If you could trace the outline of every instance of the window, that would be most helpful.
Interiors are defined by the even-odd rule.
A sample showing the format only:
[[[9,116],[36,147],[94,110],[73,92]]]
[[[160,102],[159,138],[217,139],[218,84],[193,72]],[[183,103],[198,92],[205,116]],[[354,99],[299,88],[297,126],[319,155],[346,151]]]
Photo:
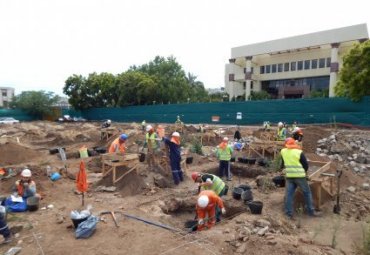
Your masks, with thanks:
[[[303,68],[303,61],[298,61],[297,64],[297,70],[302,70]]]
[[[278,65],[278,72],[283,72],[283,64],[281,63],[279,64]]]
[[[254,67],[251,67],[251,73],[252,75],[254,71]]]
[[[253,81],[251,81],[251,85],[249,86],[251,86],[251,90],[253,90],[253,84],[254,86]]]
[[[260,74],[264,74],[265,72],[265,66],[260,66]]]
[[[291,62],[291,71],[295,71],[296,69],[296,62]]]
[[[311,62],[311,68],[313,69],[317,69],[318,60],[317,59],[313,59]]]
[[[277,69],[277,65],[276,64],[272,64],[274,65],[271,65],[272,73],[276,73]]]
[[[325,66],[325,59],[324,58],[320,58],[319,61],[319,68],[324,68]]]
[[[271,71],[271,66],[270,65],[266,65],[266,73],[270,73]]]
[[[246,82],[243,82],[243,89],[246,90]]]
[[[330,67],[331,65],[331,58],[330,57],[326,59],[326,67]]]
[[[5,97],[7,97],[7,91],[5,90],[0,91],[2,92],[2,96]]]
[[[288,72],[289,70],[289,63],[285,63],[284,66],[284,72]]]
[[[306,70],[310,69],[310,63],[311,61],[309,60],[305,60],[304,63],[304,69]]]

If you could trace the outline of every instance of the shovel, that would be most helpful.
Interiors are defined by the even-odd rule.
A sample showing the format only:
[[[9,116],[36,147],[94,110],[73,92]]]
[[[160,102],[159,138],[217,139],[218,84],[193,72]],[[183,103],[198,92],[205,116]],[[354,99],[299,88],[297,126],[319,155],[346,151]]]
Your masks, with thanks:
[[[337,170],[336,176],[337,178],[337,190],[336,203],[333,208],[333,213],[336,214],[340,214],[341,209],[339,204],[340,198],[340,180],[342,173],[342,171],[341,170]]]

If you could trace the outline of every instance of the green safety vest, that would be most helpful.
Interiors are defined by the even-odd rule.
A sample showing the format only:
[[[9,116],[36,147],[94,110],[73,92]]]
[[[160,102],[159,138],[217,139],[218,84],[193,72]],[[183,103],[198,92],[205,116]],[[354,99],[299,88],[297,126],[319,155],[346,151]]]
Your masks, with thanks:
[[[280,131],[278,128],[277,133],[278,138],[276,138],[280,141],[284,141],[286,138],[286,128],[282,128]]]
[[[225,183],[222,180],[222,179],[217,176],[213,175],[212,174],[213,178],[213,183],[210,187],[208,186],[202,186],[202,190],[213,190],[218,196],[224,188],[225,187]]]
[[[233,154],[233,150],[229,145],[224,149],[218,148],[217,150],[217,154],[219,158],[219,160],[229,161],[231,158],[232,152]]]
[[[148,148],[150,145],[152,149],[156,149],[157,148],[157,144],[155,138],[156,140],[157,136],[155,132],[153,132],[150,136],[149,133],[146,133],[146,143],[148,144]]]
[[[304,169],[301,163],[300,162],[300,158],[302,151],[303,150],[297,149],[291,149],[285,148],[281,150],[281,155],[284,161],[284,163],[286,174],[286,178],[302,178],[306,177],[306,174]]]

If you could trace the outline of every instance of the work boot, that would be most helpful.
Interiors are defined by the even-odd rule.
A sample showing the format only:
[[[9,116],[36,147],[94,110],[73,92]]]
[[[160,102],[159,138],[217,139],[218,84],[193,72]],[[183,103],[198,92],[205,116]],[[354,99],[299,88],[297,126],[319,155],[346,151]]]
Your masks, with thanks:
[[[0,244],[8,244],[12,242],[13,240],[12,235],[8,235],[10,236],[4,238],[4,241]]]
[[[308,215],[311,217],[321,217],[322,216],[322,212],[318,211],[315,211],[311,214]]]

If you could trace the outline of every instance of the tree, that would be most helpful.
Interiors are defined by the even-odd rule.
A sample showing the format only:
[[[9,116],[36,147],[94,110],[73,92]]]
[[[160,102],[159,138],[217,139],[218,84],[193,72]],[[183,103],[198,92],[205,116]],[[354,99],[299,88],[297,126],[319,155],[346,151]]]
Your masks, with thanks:
[[[349,52],[344,58],[343,62],[343,66],[339,74],[339,80],[335,88],[335,94],[338,96],[350,97],[349,98],[354,101],[360,101],[362,97],[370,95],[370,42],[369,40],[361,44],[356,44]]]
[[[12,107],[19,108],[27,112],[32,115],[36,116],[40,118],[45,114],[49,114],[52,113],[52,106],[61,98],[52,92],[38,91],[24,91],[19,95],[15,96],[12,102]]]
[[[261,91],[255,92],[256,91],[251,91],[251,93],[249,97],[250,100],[260,100],[271,99],[271,95],[266,91],[262,90]]]
[[[312,98],[321,98],[328,97],[329,95],[329,89],[317,89],[319,90],[315,90],[311,91],[310,96]]]

